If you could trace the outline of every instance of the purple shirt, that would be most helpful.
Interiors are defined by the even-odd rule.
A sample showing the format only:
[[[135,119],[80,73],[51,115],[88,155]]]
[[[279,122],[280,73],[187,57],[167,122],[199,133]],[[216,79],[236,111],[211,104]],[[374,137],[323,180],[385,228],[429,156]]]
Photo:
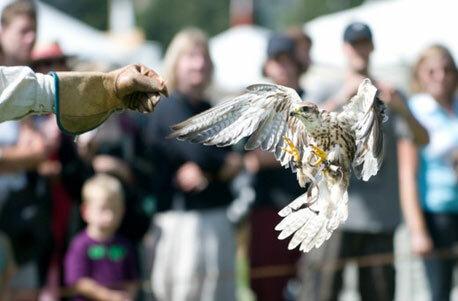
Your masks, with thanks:
[[[82,231],[73,239],[65,257],[64,269],[66,285],[73,285],[80,279],[84,277],[93,279],[99,284],[112,289],[121,289],[124,283],[130,281],[134,281],[139,278],[134,254],[133,250],[128,241],[117,235],[106,241],[97,241],[89,237],[86,231]],[[86,300],[83,298],[77,298],[74,300]]]

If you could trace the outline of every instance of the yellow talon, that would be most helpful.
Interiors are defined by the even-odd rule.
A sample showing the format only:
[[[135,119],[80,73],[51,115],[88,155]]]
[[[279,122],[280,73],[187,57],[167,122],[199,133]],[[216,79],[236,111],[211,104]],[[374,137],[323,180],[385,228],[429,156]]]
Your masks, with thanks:
[[[316,162],[311,165],[315,166],[319,166],[322,163],[327,161],[327,155],[325,151],[318,147],[314,145],[311,145],[312,149],[312,151],[318,158]]]
[[[292,141],[292,140],[285,136],[284,137],[284,141],[286,142],[287,146],[288,147],[283,147],[282,150],[292,155],[295,161],[298,163],[301,161],[300,154],[299,150],[297,148]]]

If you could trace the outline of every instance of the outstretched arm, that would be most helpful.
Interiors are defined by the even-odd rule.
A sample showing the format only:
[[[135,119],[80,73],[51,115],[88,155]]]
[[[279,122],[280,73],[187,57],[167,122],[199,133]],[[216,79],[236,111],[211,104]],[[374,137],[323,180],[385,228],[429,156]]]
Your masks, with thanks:
[[[35,73],[29,67],[0,67],[0,122],[21,118],[26,115],[31,114],[38,114],[52,112],[52,105],[55,92],[55,88],[51,76]]]
[[[165,83],[154,71],[142,65],[130,65],[108,73],[94,72],[70,72],[54,73],[53,76],[34,73],[29,67],[0,67],[0,122],[7,120],[17,119],[29,114],[39,114],[55,112],[61,128],[71,133],[81,133],[96,127],[109,117],[113,112],[128,108],[142,112],[152,112],[159,99],[160,94],[167,94]]]

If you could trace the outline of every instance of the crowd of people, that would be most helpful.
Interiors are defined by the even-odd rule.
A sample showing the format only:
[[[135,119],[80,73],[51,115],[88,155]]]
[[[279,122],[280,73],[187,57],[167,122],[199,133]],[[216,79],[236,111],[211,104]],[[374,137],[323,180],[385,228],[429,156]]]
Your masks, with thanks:
[[[162,76],[166,79],[169,96],[160,103],[153,114],[143,115],[126,111],[115,115],[95,129],[76,138],[60,131],[54,115],[43,115],[0,123],[0,300],[159,300],[237,300],[236,257],[240,244],[237,234],[242,228],[249,234],[244,242],[250,274],[249,287],[256,300],[338,300],[343,284],[343,269],[347,259],[394,253],[394,233],[404,219],[409,231],[412,252],[423,258],[433,300],[449,300],[452,286],[454,255],[443,256],[458,240],[458,102],[455,95],[458,83],[458,69],[448,49],[442,45],[432,45],[423,51],[412,69],[412,91],[402,91],[374,77],[370,71],[371,54],[374,50],[373,33],[367,24],[355,22],[346,27],[342,40],[347,66],[341,85],[334,91],[326,90],[312,95],[301,79],[312,63],[310,55],[313,40],[298,27],[270,36],[267,47],[267,56],[262,71],[267,81],[294,88],[304,100],[315,101],[322,109],[339,110],[354,95],[362,79],[370,78],[378,88],[380,98],[387,104],[389,119],[382,125],[385,138],[384,162],[378,174],[367,183],[352,178],[349,190],[349,218],[321,248],[306,254],[287,249],[287,242],[278,240],[274,227],[280,220],[277,212],[302,192],[291,172],[280,166],[273,154],[258,150],[244,151],[242,143],[233,147],[218,148],[169,139],[170,126],[210,108],[212,102],[207,92],[212,80],[213,67],[206,34],[198,28],[187,28],[177,33],[165,52]],[[16,0],[2,10],[0,22],[1,64],[7,66],[30,66],[35,72],[69,71],[68,58],[56,43],[35,49],[37,21],[35,4],[28,0]],[[358,287],[361,300],[394,300],[396,287],[394,262],[390,260],[361,265],[358,269]]]

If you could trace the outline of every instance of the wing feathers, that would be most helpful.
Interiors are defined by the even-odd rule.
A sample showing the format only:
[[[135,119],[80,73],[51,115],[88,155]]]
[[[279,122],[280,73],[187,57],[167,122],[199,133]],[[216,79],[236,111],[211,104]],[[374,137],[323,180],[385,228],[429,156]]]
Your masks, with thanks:
[[[352,164],[356,176],[366,181],[378,172],[383,158],[383,135],[381,131],[382,122],[386,120],[385,111],[385,105],[376,96],[377,89],[374,87],[369,79],[365,79],[360,85],[357,93],[344,108],[343,112],[339,114],[339,118],[353,124],[356,138],[356,152]]]
[[[259,147],[263,150],[275,152],[277,158],[281,158],[282,165],[287,166],[292,157],[281,149],[286,131],[299,149],[306,148],[305,138],[299,139],[297,137],[306,135],[304,127],[298,122],[292,121],[289,115],[292,108],[301,100],[294,90],[282,86],[267,84],[257,84],[248,87],[246,93],[231,100],[226,101],[213,108],[171,127],[173,131],[169,137],[210,145],[225,146],[236,143],[245,137],[250,136],[245,146],[248,151]],[[289,128],[294,125],[294,130]]]
[[[300,101],[299,96],[290,89],[282,86],[263,84],[248,86],[246,93],[195,116],[172,127],[173,133],[169,136],[176,138],[209,145],[225,146],[237,143],[244,137],[249,137],[245,146],[247,150],[258,148],[273,152],[282,166],[290,167],[295,171],[292,155],[282,149],[286,146],[283,138],[287,136],[298,149],[302,159],[310,154],[310,148],[307,142],[307,134],[304,124],[296,118],[290,118],[290,112]],[[278,213],[283,219],[275,228],[279,232],[279,239],[292,237],[287,248],[292,249],[297,247],[301,250],[307,252],[313,248],[321,246],[331,235],[334,230],[347,218],[347,202],[348,170],[342,173],[339,181],[320,171],[303,167],[297,172],[299,183],[305,187],[305,179],[312,182],[306,193],[297,198]],[[344,107],[344,111],[337,116],[338,121],[354,132],[356,150],[352,165],[357,177],[367,180],[378,172],[383,156],[383,135],[381,131],[381,125],[384,119],[384,106],[376,96],[376,90],[369,80],[365,80],[360,86],[357,95]]]
[[[347,217],[347,205],[348,199],[345,181],[338,183],[328,182],[323,178],[316,182],[316,186],[310,187],[311,193],[305,193],[299,197],[279,212],[280,216],[285,217],[274,229],[280,232],[278,239],[284,239],[292,235],[288,249],[293,249],[300,245],[300,250],[306,252],[310,251],[314,247],[318,248],[330,237],[332,233]],[[310,204],[311,200],[315,202],[310,207],[303,205]]]

